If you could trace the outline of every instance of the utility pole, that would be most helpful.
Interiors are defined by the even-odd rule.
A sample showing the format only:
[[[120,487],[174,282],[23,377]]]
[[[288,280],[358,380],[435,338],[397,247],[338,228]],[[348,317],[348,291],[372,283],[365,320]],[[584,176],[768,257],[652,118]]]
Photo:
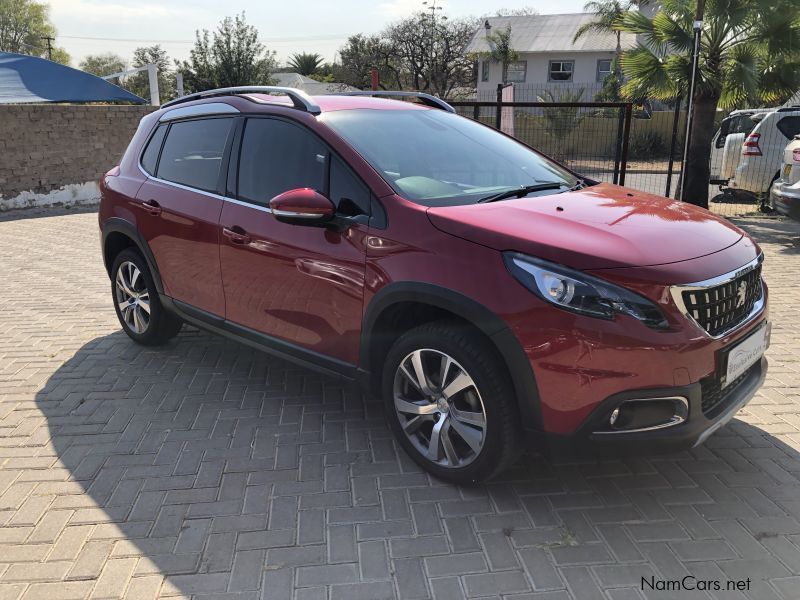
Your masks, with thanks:
[[[695,17],[693,24],[694,38],[694,43],[692,61],[692,68],[687,106],[687,112],[684,148],[682,159],[680,182],[681,182],[679,199],[684,200],[684,193],[686,185],[686,169],[690,144],[691,130],[693,122],[694,100],[694,96],[698,74],[699,60],[704,13],[705,0],[697,0],[697,7]]]
[[[45,40],[47,44],[47,50],[48,60],[52,60],[52,44],[55,40],[55,38],[50,36],[42,36],[41,39]]]
[[[427,8],[423,9],[430,11],[430,24],[428,37],[429,43],[429,63],[430,67],[428,76],[429,80],[428,85],[429,89],[433,88],[435,73],[435,67],[434,63],[435,57],[434,48],[436,41],[436,11],[441,11],[443,10],[442,6],[437,6],[437,0],[425,0],[421,3]],[[443,19],[447,20],[447,17],[443,15]]]

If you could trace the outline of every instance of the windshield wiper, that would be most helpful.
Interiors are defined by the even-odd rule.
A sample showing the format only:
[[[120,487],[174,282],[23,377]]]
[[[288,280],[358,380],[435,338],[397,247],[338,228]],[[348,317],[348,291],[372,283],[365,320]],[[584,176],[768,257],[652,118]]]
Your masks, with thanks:
[[[485,197],[477,201],[479,203],[485,203],[492,202],[515,197],[520,198],[532,193],[540,191],[553,190],[557,190],[568,185],[562,182],[542,182],[542,183],[514,188]]]

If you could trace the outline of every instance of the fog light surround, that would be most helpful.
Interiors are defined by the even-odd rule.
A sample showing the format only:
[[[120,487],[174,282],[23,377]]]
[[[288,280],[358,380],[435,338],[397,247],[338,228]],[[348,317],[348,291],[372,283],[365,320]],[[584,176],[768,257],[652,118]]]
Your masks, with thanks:
[[[686,421],[689,413],[689,407],[687,398],[680,396],[673,397],[637,398],[622,401],[609,415],[607,428],[595,431],[596,434],[615,434],[634,433],[650,431],[676,426]]]

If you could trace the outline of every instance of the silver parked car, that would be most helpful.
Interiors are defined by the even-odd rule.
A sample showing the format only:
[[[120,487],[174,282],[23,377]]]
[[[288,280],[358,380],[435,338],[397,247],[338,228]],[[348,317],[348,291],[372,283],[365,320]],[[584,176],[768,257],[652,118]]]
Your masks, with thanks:
[[[773,208],[780,213],[800,220],[800,135],[796,135],[792,141],[785,148],[780,178],[773,184],[771,192],[770,201]]]

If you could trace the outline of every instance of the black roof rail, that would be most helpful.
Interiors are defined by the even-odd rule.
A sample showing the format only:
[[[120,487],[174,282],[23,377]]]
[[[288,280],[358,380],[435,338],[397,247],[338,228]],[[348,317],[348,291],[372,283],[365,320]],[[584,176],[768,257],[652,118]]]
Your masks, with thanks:
[[[239,86],[233,87],[221,88],[203,91],[180,97],[166,103],[160,107],[164,108],[173,106],[183,103],[206,98],[244,94],[263,93],[267,94],[278,93],[284,94],[290,98],[295,108],[302,110],[311,114],[317,115],[321,113],[321,108],[303,91],[295,88],[276,86]]]
[[[339,92],[329,95],[354,96],[394,97],[413,97],[419,99],[421,103],[431,107],[440,109],[452,113],[456,112],[452,106],[439,98],[426,93],[413,91],[401,91],[378,90],[374,91],[353,91]]]

